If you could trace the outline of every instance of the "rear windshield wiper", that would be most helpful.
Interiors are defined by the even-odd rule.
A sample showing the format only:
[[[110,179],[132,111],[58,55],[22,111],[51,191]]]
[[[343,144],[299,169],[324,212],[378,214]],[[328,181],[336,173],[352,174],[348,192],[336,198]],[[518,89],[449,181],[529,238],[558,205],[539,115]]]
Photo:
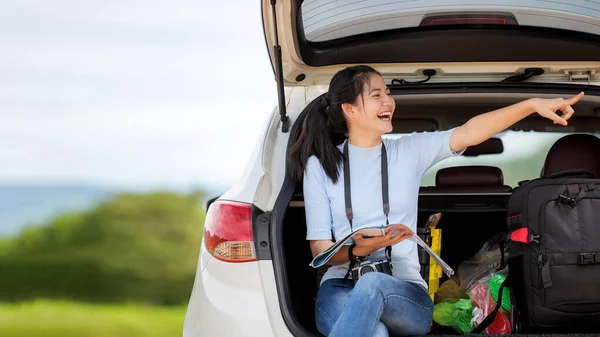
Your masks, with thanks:
[[[526,68],[523,73],[518,74],[510,76],[501,81],[502,82],[508,82],[513,83],[522,82],[534,76],[542,75],[544,72],[544,70],[540,68]]]

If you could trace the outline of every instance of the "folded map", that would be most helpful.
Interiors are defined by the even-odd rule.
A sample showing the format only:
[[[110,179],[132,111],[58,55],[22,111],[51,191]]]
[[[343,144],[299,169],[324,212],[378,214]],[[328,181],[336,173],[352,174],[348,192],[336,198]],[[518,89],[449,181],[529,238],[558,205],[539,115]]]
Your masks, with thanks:
[[[387,229],[393,225],[386,225],[379,227],[367,227],[359,229],[347,235],[347,236],[336,242],[330,247],[319,254],[311,261],[310,266],[314,268],[318,268],[324,265],[337,251],[357,234],[374,237],[375,236],[384,236]],[[417,234],[414,234],[407,239],[416,243],[424,249],[437,263],[448,277],[452,276],[454,273],[453,269],[442,260]]]

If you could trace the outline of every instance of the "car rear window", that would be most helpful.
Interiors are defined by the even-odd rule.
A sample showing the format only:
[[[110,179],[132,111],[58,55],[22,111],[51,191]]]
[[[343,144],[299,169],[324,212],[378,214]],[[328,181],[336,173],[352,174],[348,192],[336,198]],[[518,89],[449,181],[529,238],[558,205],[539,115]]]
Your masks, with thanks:
[[[499,167],[503,172],[505,184],[514,187],[518,186],[518,182],[521,181],[540,177],[541,172],[548,152],[554,143],[559,139],[571,133],[547,132],[532,132],[506,131],[496,136],[503,141],[504,151],[500,154],[481,155],[476,157],[468,157],[462,156],[450,158],[442,161],[435,165],[427,171],[421,182],[421,186],[435,186],[435,177],[438,170],[447,167],[460,166],[483,165]],[[395,138],[402,137],[402,134],[391,134],[384,137],[389,138]]]
[[[521,26],[560,28],[562,29],[597,34],[600,30],[600,1],[567,1],[511,0],[507,1],[475,0],[448,1],[444,0],[413,0],[409,1],[371,0],[305,0],[300,7],[301,23],[307,41],[312,42],[328,41],[360,34],[396,29],[417,27],[427,25],[442,26],[448,24],[459,24],[479,27],[486,24],[495,25],[517,24]]]

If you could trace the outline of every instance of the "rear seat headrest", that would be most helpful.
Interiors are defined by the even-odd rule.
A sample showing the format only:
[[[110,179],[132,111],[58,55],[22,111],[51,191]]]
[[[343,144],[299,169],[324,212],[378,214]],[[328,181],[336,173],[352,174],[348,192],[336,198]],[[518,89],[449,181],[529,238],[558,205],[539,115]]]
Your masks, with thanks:
[[[503,185],[504,183],[502,170],[498,167],[486,166],[462,166],[458,167],[450,167],[441,169],[437,172],[436,179],[436,186],[480,186]]]
[[[579,169],[585,169],[594,173],[596,177],[600,177],[600,138],[589,134],[572,134],[563,137],[556,141],[550,149],[547,155],[541,175],[546,175],[566,170]]]

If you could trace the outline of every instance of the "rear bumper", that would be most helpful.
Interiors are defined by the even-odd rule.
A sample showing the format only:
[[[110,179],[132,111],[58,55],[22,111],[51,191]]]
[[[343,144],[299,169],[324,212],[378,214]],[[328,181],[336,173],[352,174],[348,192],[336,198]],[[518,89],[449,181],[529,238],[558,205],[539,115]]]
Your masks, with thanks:
[[[200,261],[186,315],[183,331],[183,337],[228,336],[290,336],[288,329],[282,330],[282,325],[274,329],[273,320],[269,313],[268,306],[272,309],[279,308],[278,302],[268,303],[270,298],[277,297],[275,287],[267,291],[276,293],[267,296],[263,290],[262,277],[260,273],[259,262],[241,263],[227,263],[211,257],[205,250],[202,244]],[[278,309],[275,314],[280,316]],[[270,263],[270,260],[261,262]]]

